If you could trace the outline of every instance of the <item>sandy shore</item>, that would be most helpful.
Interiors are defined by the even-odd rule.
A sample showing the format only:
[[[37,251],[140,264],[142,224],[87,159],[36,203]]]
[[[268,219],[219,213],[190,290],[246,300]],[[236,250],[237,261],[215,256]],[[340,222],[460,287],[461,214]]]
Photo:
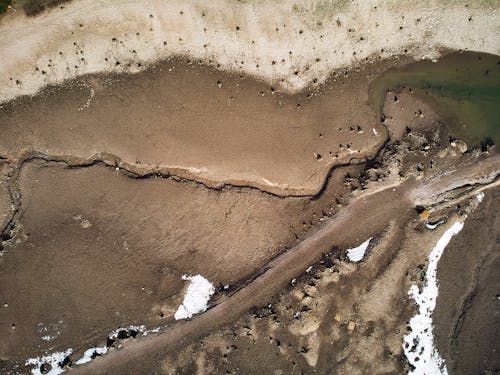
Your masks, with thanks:
[[[498,10],[495,2],[485,1],[464,3],[452,1],[437,2],[430,0],[408,3],[377,1],[332,2],[324,1],[316,3],[310,1],[237,3],[221,0],[204,3],[192,1],[115,1],[100,3],[90,0],[81,0],[70,3],[33,18],[27,18],[19,12],[5,16],[0,23],[0,102],[22,95],[31,95],[44,86],[90,73],[118,71],[136,72],[159,60],[180,55],[211,62],[222,68],[252,74],[292,92],[297,92],[313,82],[323,82],[333,70],[358,64],[368,59],[375,60],[401,54],[407,55],[414,59],[436,58],[442,49],[456,49],[500,53]]]

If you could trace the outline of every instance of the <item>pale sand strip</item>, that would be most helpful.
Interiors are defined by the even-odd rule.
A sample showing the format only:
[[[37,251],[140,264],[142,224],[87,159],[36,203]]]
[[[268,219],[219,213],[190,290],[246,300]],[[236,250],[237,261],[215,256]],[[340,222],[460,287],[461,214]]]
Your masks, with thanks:
[[[406,2],[367,0],[349,2],[339,1],[253,1],[245,3],[223,0],[201,2],[152,0],[140,2],[129,0],[119,0],[100,2],[93,0],[77,0],[34,18],[27,18],[19,12],[5,16],[0,25],[0,102],[25,94],[34,94],[43,86],[88,73],[112,71],[137,71],[152,62],[177,55],[188,55],[198,59],[211,60],[225,69],[237,69],[271,81],[280,81],[282,87],[291,91],[300,90],[314,80],[323,81],[331,70],[364,61],[366,57],[376,54],[386,57],[405,52],[416,59],[436,57],[443,48],[481,51],[500,54],[498,7],[495,2],[481,1],[470,2],[466,7],[462,2],[425,0],[416,2]]]

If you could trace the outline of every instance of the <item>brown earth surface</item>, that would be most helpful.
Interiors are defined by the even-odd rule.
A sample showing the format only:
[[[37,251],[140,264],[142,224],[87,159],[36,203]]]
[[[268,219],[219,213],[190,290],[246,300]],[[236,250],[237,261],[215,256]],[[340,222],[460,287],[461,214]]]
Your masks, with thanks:
[[[38,161],[27,162],[22,168],[17,182],[22,199],[16,222],[19,240],[7,250],[1,271],[2,299],[10,306],[0,310],[2,329],[9,332],[8,340],[2,342],[3,350],[18,360],[41,348],[47,349],[57,343],[71,347],[89,347],[87,340],[104,337],[115,328],[132,324],[145,324],[149,327],[163,325],[170,321],[175,310],[182,300],[182,275],[201,273],[217,285],[233,284],[250,276],[280,251],[293,245],[301,234],[325,215],[321,209],[338,210],[330,204],[349,190],[341,184],[347,169],[337,172],[333,180],[343,188],[327,192],[318,200],[299,198],[282,199],[253,189],[234,189],[212,190],[198,184],[158,178],[140,179],[130,178],[112,168],[100,165],[84,168],[68,168],[65,163]],[[36,328],[40,323],[46,324],[63,319],[65,327],[61,335],[51,342],[44,342]],[[21,313],[28,308],[32,311],[28,316]],[[15,323],[16,330],[8,330]]]
[[[8,215],[11,210],[11,199],[8,187],[8,173],[10,170],[10,165],[6,162],[0,161],[0,222],[2,226]]]
[[[21,158],[25,152],[35,151],[54,156],[72,156],[83,159],[102,158],[109,154],[118,158],[117,164],[140,173],[153,171],[201,181],[211,186],[220,186],[226,183],[242,186],[254,186],[279,195],[312,195],[320,190],[331,167],[374,155],[385,141],[385,130],[377,121],[368,102],[365,78],[383,69],[383,64],[367,65],[358,72],[332,77],[333,83],[295,95],[284,94],[269,85],[246,76],[224,72],[198,63],[172,60],[160,63],[151,69],[134,75],[96,76],[82,77],[63,86],[53,87],[34,97],[24,97],[4,105],[0,110],[2,133],[0,140],[0,155]]]
[[[434,315],[436,327],[435,332],[438,350],[446,360],[451,374],[494,374],[500,370],[498,338],[500,334],[500,277],[498,273],[500,259],[499,232],[500,227],[498,206],[500,190],[496,188],[487,195],[479,210],[470,215],[461,235],[449,244],[439,264],[438,272],[441,290]]]
[[[20,98],[0,108],[0,152],[6,176],[0,178],[0,212],[5,215],[0,260],[0,332],[0,368],[7,373],[26,372],[25,359],[73,347],[70,362],[78,359],[86,348],[105,344],[110,331],[134,324],[161,328],[160,333],[119,340],[111,344],[110,353],[83,366],[74,366],[69,373],[261,373],[270,369],[277,373],[400,373],[409,369],[402,353],[402,338],[416,305],[406,294],[411,284],[421,283],[427,255],[448,225],[469,213],[463,232],[450,243],[451,255],[444,254],[439,271],[441,286],[436,315],[436,335],[439,349],[451,370],[465,374],[477,368],[494,371],[498,304],[498,278],[494,271],[497,221],[499,157],[491,152],[470,151],[464,154],[449,143],[449,134],[436,112],[407,88],[387,95],[384,106],[385,124],[380,124],[366,98],[369,80],[383,70],[383,65],[368,65],[359,71],[335,76],[324,86],[292,97],[275,91],[261,82],[187,62],[169,61],[137,75],[84,77],[64,86],[49,88],[39,96]],[[200,273],[219,287],[208,311],[187,321],[172,320],[186,288],[180,276]],[[367,257],[359,265],[348,262],[344,251],[373,236]],[[433,231],[427,230],[414,205],[425,203],[432,219],[446,219],[446,224]],[[469,335],[476,337],[485,355],[463,360],[462,353],[474,353]],[[477,288],[465,297],[467,308],[455,307],[475,276]],[[479,247],[474,237],[480,222],[485,243]],[[485,189],[486,199],[479,207],[474,194]],[[467,277],[454,281],[458,266]],[[46,334],[56,336],[48,342],[41,338]],[[469,240],[467,257],[461,256]],[[91,88],[94,94],[86,106]]]

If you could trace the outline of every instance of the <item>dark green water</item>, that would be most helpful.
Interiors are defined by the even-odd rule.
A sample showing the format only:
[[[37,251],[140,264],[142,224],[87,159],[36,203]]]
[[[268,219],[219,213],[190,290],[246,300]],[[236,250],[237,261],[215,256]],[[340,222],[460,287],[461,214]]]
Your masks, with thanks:
[[[433,104],[438,111],[447,118],[447,122],[454,136],[464,140],[470,144],[478,145],[488,139],[492,140],[498,147],[500,143],[500,56],[488,54],[468,52],[456,53],[445,56],[434,63],[428,60],[412,63],[400,69],[393,69],[389,70],[374,80],[370,86],[370,100],[380,114],[387,90],[396,90],[404,86],[413,88],[423,93],[422,97]]]

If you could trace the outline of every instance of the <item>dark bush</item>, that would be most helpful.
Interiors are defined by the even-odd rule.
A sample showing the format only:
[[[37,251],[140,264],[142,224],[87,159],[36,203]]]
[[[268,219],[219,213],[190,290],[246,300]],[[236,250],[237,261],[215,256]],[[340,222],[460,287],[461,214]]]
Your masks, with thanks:
[[[26,0],[21,3],[25,12],[29,16],[33,16],[38,14],[48,8],[54,7],[66,2],[70,0]]]
[[[9,5],[11,4],[11,0],[0,0],[0,14],[6,12],[8,8],[8,4]]]

